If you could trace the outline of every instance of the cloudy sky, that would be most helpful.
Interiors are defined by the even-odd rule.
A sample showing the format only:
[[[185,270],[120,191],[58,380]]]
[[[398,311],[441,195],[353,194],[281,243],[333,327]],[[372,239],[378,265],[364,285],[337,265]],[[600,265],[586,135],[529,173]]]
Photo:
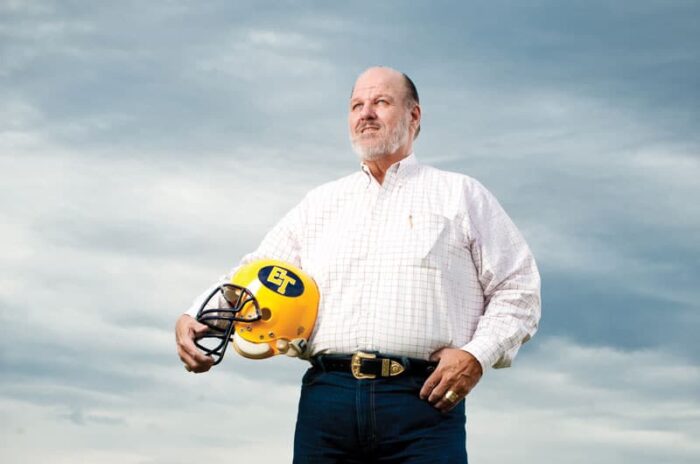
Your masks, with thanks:
[[[172,464],[214,461],[290,462],[299,380],[305,363],[285,358],[256,362],[231,355],[208,375],[187,375],[175,354],[173,323],[194,297],[258,243],[267,229],[311,188],[359,168],[346,135],[346,105],[354,77],[366,67],[382,63],[407,72],[417,84],[423,106],[423,123],[415,154],[423,162],[476,177],[496,195],[523,232],[538,259],[543,279],[543,318],[540,332],[522,351],[511,369],[490,371],[468,398],[468,447],[472,463],[694,463],[700,461],[700,291],[697,277],[700,267],[700,3],[691,1],[375,2],[278,1],[48,2],[0,0],[0,461],[10,463],[69,463]]]

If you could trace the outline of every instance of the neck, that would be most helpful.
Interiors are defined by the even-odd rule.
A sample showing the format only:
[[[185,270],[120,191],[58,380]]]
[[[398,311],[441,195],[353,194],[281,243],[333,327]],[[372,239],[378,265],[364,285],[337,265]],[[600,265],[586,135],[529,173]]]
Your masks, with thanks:
[[[380,185],[382,184],[386,173],[390,166],[399,161],[407,157],[411,152],[410,150],[407,151],[401,150],[395,153],[386,155],[378,159],[370,161],[365,161],[364,163],[367,167],[372,175]]]

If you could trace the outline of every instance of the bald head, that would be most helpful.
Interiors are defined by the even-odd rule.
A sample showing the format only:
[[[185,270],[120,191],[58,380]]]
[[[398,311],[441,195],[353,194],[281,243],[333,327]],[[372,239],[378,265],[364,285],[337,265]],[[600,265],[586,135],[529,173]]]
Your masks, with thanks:
[[[415,85],[411,79],[406,74],[389,67],[379,66],[374,67],[370,67],[359,75],[351,92],[351,96],[356,86],[360,83],[363,78],[367,78],[371,79],[379,77],[394,81],[395,85],[403,87],[404,91],[404,101],[407,107],[411,107],[420,103],[418,93]]]

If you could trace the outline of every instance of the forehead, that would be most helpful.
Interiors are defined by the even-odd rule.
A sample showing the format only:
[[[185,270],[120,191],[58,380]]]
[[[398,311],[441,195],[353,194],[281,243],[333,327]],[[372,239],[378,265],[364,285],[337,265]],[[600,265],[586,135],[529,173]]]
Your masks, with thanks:
[[[402,94],[404,86],[402,78],[400,74],[383,70],[371,70],[361,75],[355,83],[351,97],[351,99],[358,98],[367,98],[379,94],[383,94],[398,97]]]

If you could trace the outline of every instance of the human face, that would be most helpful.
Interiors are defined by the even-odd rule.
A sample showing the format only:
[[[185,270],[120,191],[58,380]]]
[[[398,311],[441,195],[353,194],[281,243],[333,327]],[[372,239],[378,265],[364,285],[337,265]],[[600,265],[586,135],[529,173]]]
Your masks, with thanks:
[[[350,138],[354,150],[363,161],[373,161],[387,156],[408,154],[411,144],[410,130],[411,114],[405,103],[405,86],[400,74],[392,70],[380,68],[373,68],[361,75],[356,82],[350,102],[349,115],[349,126]]]

